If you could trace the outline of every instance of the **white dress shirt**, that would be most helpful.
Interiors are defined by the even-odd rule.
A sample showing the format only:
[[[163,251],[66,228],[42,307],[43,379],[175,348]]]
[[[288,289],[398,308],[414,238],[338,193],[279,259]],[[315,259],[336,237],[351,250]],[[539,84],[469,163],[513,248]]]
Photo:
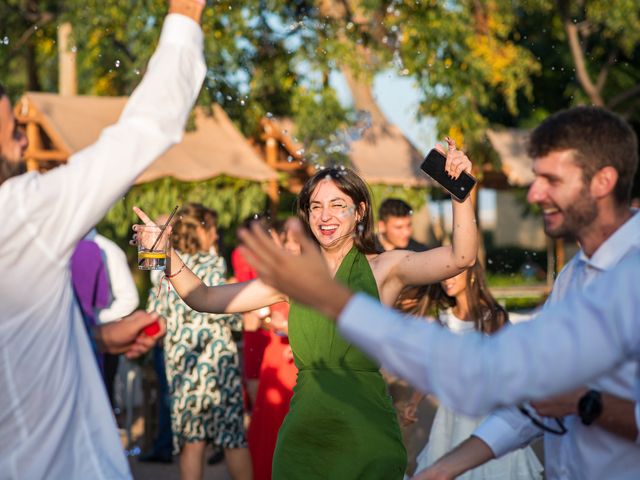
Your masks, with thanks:
[[[197,23],[181,15],[169,15],[165,22],[157,50],[140,85],[132,95],[117,123],[104,130],[96,143],[72,156],[67,164],[45,174],[29,173],[10,179],[0,186],[0,208],[3,214],[0,232],[0,383],[0,479],[123,479],[131,476],[104,387],[79,310],[75,304],[68,265],[74,246],[92,226],[102,218],[113,203],[126,192],[137,176],[157,157],[181,138],[186,120],[199,91],[206,70],[202,53],[202,33]]]
[[[109,306],[100,310],[98,314],[98,323],[103,324],[118,320],[132,313],[139,306],[139,298],[136,286],[125,254],[122,250],[116,243],[100,234],[94,233],[91,238],[99,247],[102,252],[106,267],[110,291],[110,301]]]
[[[432,322],[411,318],[382,305],[364,294],[355,294],[345,306],[338,319],[338,326],[343,336],[363,350],[390,372],[406,379],[421,391],[435,394],[443,404],[471,416],[485,415],[497,407],[518,404],[526,400],[542,399],[582,385],[630,359],[640,360],[640,284],[637,279],[640,268],[640,251],[634,251],[611,271],[604,273],[582,292],[570,295],[562,301],[545,309],[533,321],[507,326],[491,337],[473,331],[461,337]],[[640,399],[640,378],[636,378],[635,398]]]
[[[545,463],[546,478],[550,480],[580,479],[589,480],[609,479],[613,480],[640,479],[640,445],[608,431],[595,424],[588,426],[583,425],[578,415],[564,417],[567,434],[555,435],[544,431]],[[640,216],[636,213],[609,237],[589,259],[582,250],[578,252],[560,273],[545,307],[555,304],[571,293],[580,291],[603,273],[611,270],[640,247]],[[514,450],[540,436],[544,433],[514,407],[499,410],[485,420],[474,433],[488,445],[497,457]],[[588,383],[588,387],[627,399],[634,399],[634,386],[637,367],[636,362],[628,361]]]

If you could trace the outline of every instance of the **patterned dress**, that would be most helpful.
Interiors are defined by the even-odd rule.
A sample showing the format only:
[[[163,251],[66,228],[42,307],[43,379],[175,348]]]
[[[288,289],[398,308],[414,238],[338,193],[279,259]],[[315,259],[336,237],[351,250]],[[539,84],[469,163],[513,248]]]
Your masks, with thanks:
[[[167,333],[164,339],[166,370],[171,400],[171,411],[174,454],[178,454],[185,442],[206,441],[224,448],[247,447],[243,422],[243,399],[237,346],[232,337],[232,331],[242,331],[241,315],[234,314],[210,314],[195,312],[184,303],[173,289],[167,294],[166,283],[161,287],[159,299],[157,295],[158,290],[154,289],[149,300],[149,309],[157,312],[167,319]],[[224,259],[211,252],[200,252],[192,255],[177,252],[189,268],[208,285],[224,284],[227,270]]]

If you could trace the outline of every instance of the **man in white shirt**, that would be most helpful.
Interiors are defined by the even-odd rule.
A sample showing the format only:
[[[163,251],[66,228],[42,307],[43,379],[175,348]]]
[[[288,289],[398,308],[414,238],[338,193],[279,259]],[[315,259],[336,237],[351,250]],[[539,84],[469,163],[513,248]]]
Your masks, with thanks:
[[[199,91],[206,70],[202,53],[202,32],[198,24],[205,1],[172,0],[156,52],[140,85],[132,95],[118,122],[105,130],[95,144],[73,155],[67,164],[42,175],[35,172],[24,173],[21,155],[27,143],[16,127],[8,97],[0,95],[0,207],[4,224],[0,230],[0,290],[2,298],[0,313],[0,474],[0,479],[31,479],[54,478],[85,479],[119,479],[131,477],[96,363],[93,359],[91,346],[72,292],[68,263],[75,244],[107,211],[151,162],[181,138],[186,120]],[[156,316],[141,312],[121,321],[101,325],[94,333],[95,339],[104,349],[133,356],[149,348],[158,336],[146,337],[141,329],[157,320]]]
[[[640,219],[628,207],[631,183],[637,164],[637,142],[632,130],[618,118],[600,109],[578,108],[551,117],[537,129],[532,138],[535,179],[528,198],[543,208],[546,232],[554,236],[573,234],[578,238],[584,251],[564,269],[548,305],[554,304],[573,290],[578,293],[603,271],[617,272],[617,267],[637,256],[640,245]],[[567,434],[550,440],[547,436],[547,478],[640,478],[640,448],[634,442],[638,437],[633,398],[635,363],[629,362],[615,367],[589,385],[564,396],[532,404],[544,415],[563,416]],[[381,316],[370,312],[370,306],[364,307],[361,301],[353,300],[347,306],[339,324],[349,338],[382,361],[383,366],[390,368],[388,361],[418,386],[425,382],[432,387],[444,378],[432,365],[428,373],[436,379],[425,379],[418,376],[424,372],[421,361],[427,362],[425,354],[412,360],[410,344],[405,343],[408,332],[397,332],[404,355],[389,351],[397,336],[369,344],[376,336],[370,319]],[[473,438],[430,472],[416,478],[449,478],[494,457],[493,450],[477,436]],[[517,410],[501,414],[493,438],[501,454],[526,444],[539,430]],[[596,334],[576,317],[571,334],[578,340]],[[331,305],[319,308],[337,316],[340,295],[335,292],[328,296]],[[546,318],[569,316],[562,302],[557,310],[545,309],[542,316]],[[615,312],[599,309],[601,319],[594,315],[594,309],[588,311],[594,321],[605,322],[615,318]],[[286,291],[293,286],[275,284],[288,294],[299,295],[309,304],[311,292]],[[268,277],[273,275],[257,255],[258,265]],[[606,285],[599,290],[608,292],[597,298],[608,299],[613,285]],[[538,398],[549,386],[528,390]],[[496,383],[494,397],[499,400],[504,386]],[[446,363],[435,354],[430,359],[440,366]],[[462,408],[470,413],[480,413],[466,403]],[[350,321],[357,314],[368,322]],[[537,355],[530,355],[529,362],[534,368]],[[565,356],[569,362],[585,354]],[[578,403],[582,403],[583,410],[577,417]],[[468,356],[469,361],[477,363],[482,360]],[[556,341],[559,351],[567,346]],[[585,394],[588,389],[597,389],[597,393]],[[312,276],[306,264],[307,279]],[[461,359],[455,359],[462,365],[469,365]],[[514,354],[504,361],[513,362]],[[627,306],[627,318],[633,306]],[[554,373],[561,373],[554,363]],[[282,272],[282,259],[277,259]],[[400,363],[399,358],[404,358],[406,365]],[[459,384],[455,378],[448,383]]]

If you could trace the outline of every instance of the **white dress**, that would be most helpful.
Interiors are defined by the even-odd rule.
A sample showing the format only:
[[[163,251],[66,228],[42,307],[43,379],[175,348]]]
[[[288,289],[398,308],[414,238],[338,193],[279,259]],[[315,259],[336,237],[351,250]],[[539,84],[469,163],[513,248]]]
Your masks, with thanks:
[[[432,426],[428,442],[417,457],[417,464],[416,473],[428,467],[463,441],[467,439],[485,417],[474,418],[457,413],[441,405],[437,411]],[[457,480],[522,480],[541,479],[543,467],[530,447],[526,447],[490,461],[458,477]],[[474,330],[474,323],[462,320],[454,316],[450,308],[441,314],[440,321],[454,333],[463,334]]]

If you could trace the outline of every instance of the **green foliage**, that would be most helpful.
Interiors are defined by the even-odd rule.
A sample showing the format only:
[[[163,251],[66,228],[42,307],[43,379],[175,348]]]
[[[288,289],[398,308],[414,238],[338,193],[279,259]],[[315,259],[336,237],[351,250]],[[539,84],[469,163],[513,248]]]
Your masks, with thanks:
[[[305,88],[300,88],[295,93],[292,99],[292,116],[297,119],[296,130],[297,139],[306,146],[304,154],[305,160],[314,165],[347,164],[347,156],[344,149],[330,148],[331,143],[337,144],[339,136],[344,134],[339,130],[344,129],[347,112],[340,104],[334,91],[328,90],[313,95]]]
[[[322,164],[344,162],[348,129],[359,121],[357,113],[341,108],[327,79],[332,72],[347,67],[366,84],[376,73],[392,69],[399,75],[413,78],[421,94],[420,116],[431,115],[437,119],[438,136],[448,134],[473,153],[475,160],[493,160],[483,143],[485,127],[492,124],[527,127],[535,125],[549,113],[568,106],[592,101],[577,77],[563,22],[566,18],[578,27],[587,73],[599,88],[604,104],[640,126],[639,94],[640,70],[640,10],[638,0],[517,0],[510,2],[499,0],[355,0],[351,2],[299,0],[219,0],[209,3],[202,20],[208,73],[198,103],[208,106],[217,101],[246,135],[258,138],[260,119],[268,115],[290,117],[298,127],[297,136],[305,145],[307,162]],[[13,97],[27,89],[55,91],[57,75],[57,25],[65,20],[72,23],[77,51],[79,88],[81,94],[128,95],[139,81],[156,44],[167,7],[166,0],[123,2],[119,0],[6,0],[0,3],[0,67],[4,73],[3,80]]]
[[[434,116],[437,120],[439,134],[448,134],[469,146],[481,139],[488,122],[482,111],[490,107],[495,93],[513,114],[517,113],[517,93],[522,91],[525,96],[531,97],[530,76],[539,71],[540,66],[531,53],[508,37],[516,21],[508,2],[440,1],[424,2],[394,2],[384,10],[382,23],[384,27],[392,61],[399,73],[414,77],[423,95],[420,114]],[[385,2],[368,2],[371,7],[379,10]]]
[[[507,311],[512,312],[516,312],[519,310],[531,310],[541,306],[545,302],[547,297],[543,295],[544,296],[532,297],[514,297],[506,298],[502,299],[498,298],[499,301]]]
[[[111,208],[99,226],[100,231],[117,240],[121,245],[126,244],[131,232],[130,226],[140,221],[132,210],[132,206],[138,206],[152,218],[172,211],[175,205],[182,205],[187,202],[198,202],[217,211],[219,215],[219,226],[234,232],[235,226],[252,213],[265,211],[267,197],[260,184],[245,180],[235,179],[224,176],[201,182],[181,182],[168,177],[145,184],[135,186]]]
[[[56,23],[61,7],[60,2],[53,0],[34,1],[14,0],[3,0],[0,4],[0,70],[2,74],[0,80],[7,88],[12,98],[22,94],[26,88],[37,90],[55,88],[57,76],[56,35]]]
[[[423,188],[413,188],[396,186],[380,185],[371,185],[370,188],[372,196],[372,206],[377,219],[377,212],[382,201],[388,198],[397,198],[403,200],[412,207],[415,212],[419,210],[427,203],[427,189]]]

